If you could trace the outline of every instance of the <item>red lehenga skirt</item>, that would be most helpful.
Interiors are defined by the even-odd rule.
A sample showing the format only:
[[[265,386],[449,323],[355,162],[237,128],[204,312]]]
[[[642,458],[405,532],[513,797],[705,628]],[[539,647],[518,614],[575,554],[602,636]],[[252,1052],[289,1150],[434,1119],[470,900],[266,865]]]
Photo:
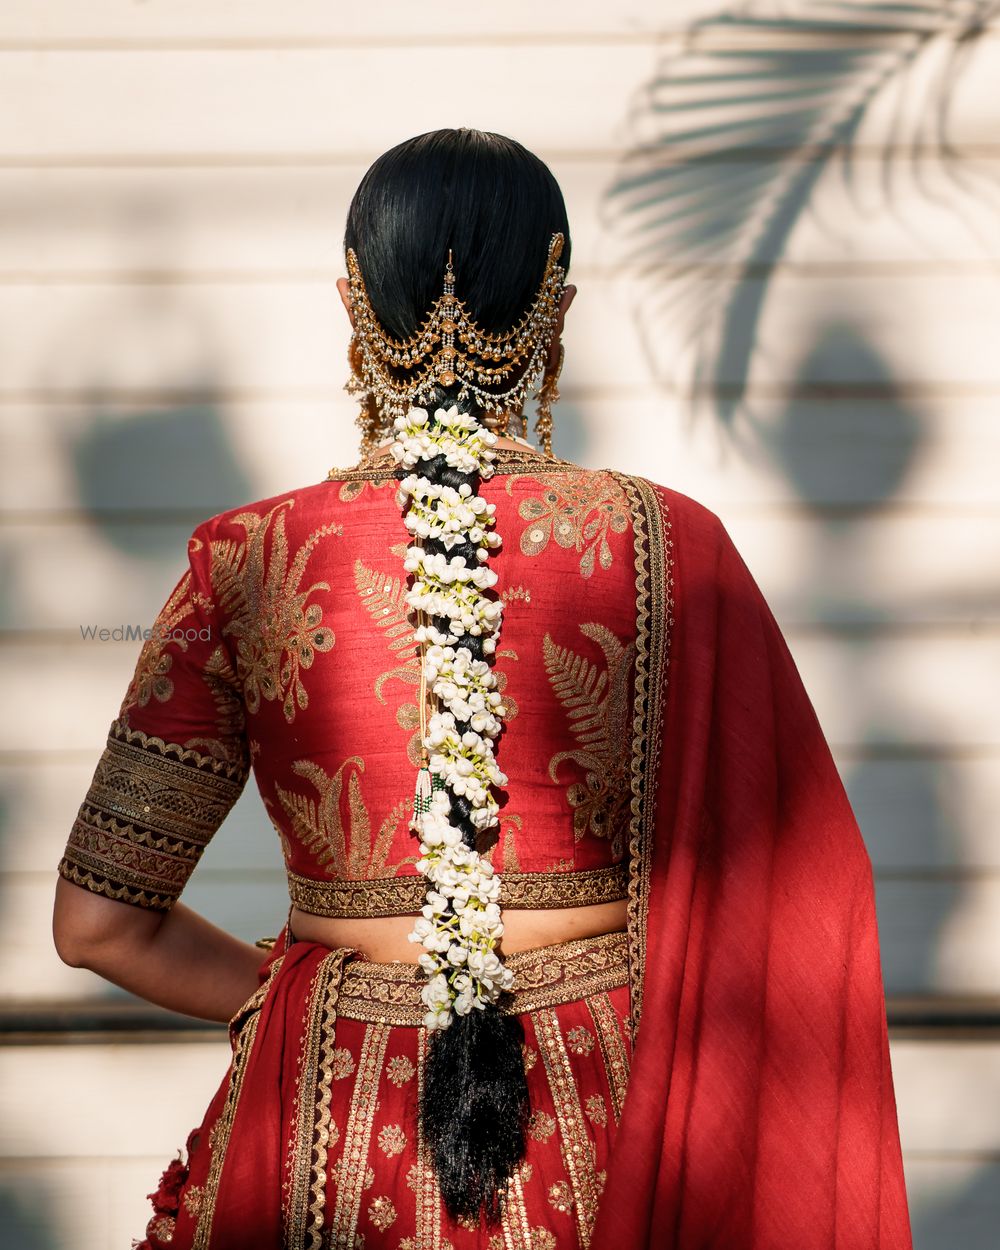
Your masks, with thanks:
[[[154,1212],[139,1250],[327,1250],[475,1250],[560,1250],[587,1246],[602,1192],[606,1166],[624,1098],[630,1062],[626,933],[572,941],[508,956],[517,981],[507,1009],[521,1017],[525,1032],[524,1054],[531,1104],[526,1154],[509,1188],[502,1222],[495,1227],[450,1219],[443,1207],[418,1126],[417,1108],[428,1041],[419,996],[423,974],[411,963],[376,964],[312,941],[290,940],[286,925],[261,969],[261,985],[229,1023],[232,1063],[201,1123],[187,1138],[187,1161],[174,1160],[152,1197]]]

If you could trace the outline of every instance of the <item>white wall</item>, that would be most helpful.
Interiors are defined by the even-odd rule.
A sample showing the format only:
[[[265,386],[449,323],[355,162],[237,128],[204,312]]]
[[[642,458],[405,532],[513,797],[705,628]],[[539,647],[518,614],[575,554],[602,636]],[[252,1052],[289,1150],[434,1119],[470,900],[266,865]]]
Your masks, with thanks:
[[[877,868],[885,974],[890,994],[1000,998],[1000,852],[993,832],[1000,788],[1000,722],[997,717],[1000,400],[997,28],[963,41],[960,19],[923,13],[924,39],[888,7],[792,4],[750,7],[778,22],[728,21],[702,0],[483,5],[242,0],[12,0],[0,10],[0,360],[0,564],[5,592],[0,610],[0,975],[11,1000],[81,999],[107,992],[93,977],[60,965],[48,938],[54,866],[136,656],[132,647],[81,642],[79,623],[149,622],[179,569],[192,525],[221,508],[309,481],[354,458],[353,406],[344,394],[346,326],[335,290],[347,200],[368,162],[392,142],[439,125],[471,124],[514,134],[550,162],[568,195],[579,297],[571,315],[555,449],[579,462],[642,472],[700,499],[720,512],[781,620],[843,769]],[[0,1068],[33,1074],[11,1085],[0,1151],[0,1245],[55,1246],[88,1208],[96,1247],[138,1235],[147,1184],[202,1112],[222,1051],[178,1045],[0,1051]],[[918,1250],[984,1245],[996,1207],[998,1142],[984,1110],[1000,1064],[997,1043],[904,1040],[895,1049]],[[248,794],[210,847],[184,898],[248,939],[277,931],[287,906],[276,839]],[[149,1109],[149,1129],[111,1120],[99,1148],[82,1133],[60,1137],[34,1108],[53,1071],[78,1073],[95,1099],[120,1060],[138,1083],[161,1062],[177,1067],[187,1106]],[[38,1218],[15,1193],[46,1195]],[[795,26],[806,14],[830,24],[817,34]]]

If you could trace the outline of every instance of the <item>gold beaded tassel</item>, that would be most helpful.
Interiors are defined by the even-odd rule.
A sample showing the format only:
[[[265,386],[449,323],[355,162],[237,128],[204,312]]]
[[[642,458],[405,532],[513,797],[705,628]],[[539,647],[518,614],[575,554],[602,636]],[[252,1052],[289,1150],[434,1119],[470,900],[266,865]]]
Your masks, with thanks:
[[[419,695],[419,727],[421,746],[421,764],[416,777],[412,816],[409,826],[410,830],[420,836],[423,829],[423,819],[430,809],[432,796],[435,790],[443,788],[443,780],[431,774],[429,767],[429,754],[425,744],[427,733],[427,716],[428,694],[424,662],[425,642],[420,642],[418,650],[418,659],[420,666]],[[425,626],[428,620],[422,609],[417,609],[417,626]]]
[[[565,354],[563,345],[560,340],[558,358],[555,370],[550,374],[546,375],[537,399],[536,436],[545,454],[552,457],[552,405],[559,400],[558,380],[562,370]]]
[[[455,306],[455,276],[451,249],[449,249],[447,266],[445,272],[441,308],[444,318],[440,323],[441,346],[435,355],[434,364],[437,371],[437,380],[443,388],[450,388],[457,381],[455,370],[456,360],[455,333],[458,327],[455,317],[457,310]]]
[[[455,293],[455,274],[450,251],[443,293],[432,306],[417,332],[405,339],[395,339],[382,328],[370,303],[356,253],[349,248],[346,255],[358,350],[352,350],[352,366],[359,377],[358,388],[348,388],[365,398],[359,423],[366,438],[375,436],[416,403],[429,400],[436,387],[460,384],[459,399],[471,399],[482,408],[500,413],[521,407],[542,366],[547,343],[557,320],[559,302],[566,270],[558,263],[565,243],[562,234],[552,235],[544,277],[533,302],[515,326],[504,332],[486,332],[477,325]],[[369,397],[377,412],[377,417],[367,411]]]
[[[361,409],[355,421],[362,433],[360,452],[362,458],[372,451],[377,444],[382,425],[375,397],[362,378],[360,366],[361,352],[357,334],[353,332],[348,347],[348,360],[350,375],[344,390],[358,401]]]

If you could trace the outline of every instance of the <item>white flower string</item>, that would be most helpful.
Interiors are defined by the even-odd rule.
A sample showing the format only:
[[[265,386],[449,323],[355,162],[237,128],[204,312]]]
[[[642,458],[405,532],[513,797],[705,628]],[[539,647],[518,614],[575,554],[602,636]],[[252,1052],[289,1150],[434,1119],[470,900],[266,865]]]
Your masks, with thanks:
[[[492,475],[496,436],[454,405],[433,414],[416,407],[395,419],[391,454],[399,466],[410,471],[400,482],[398,498],[411,539],[404,567],[414,578],[405,600],[417,613],[416,639],[421,653],[421,731],[424,763],[418,774],[412,827],[419,837],[421,856],[416,867],[427,879],[426,901],[408,939],[424,947],[418,963],[429,978],[421,993],[428,1030],[447,1028],[454,1017],[487,1007],[513,986],[513,974],[495,953],[502,934],[499,875],[467,841],[462,829],[453,820],[453,799],[460,800],[477,835],[494,827],[499,809],[492,790],[508,781],[496,764],[493,747],[505,712],[494,673],[485,657],[495,653],[503,605],[485,594],[496,584],[497,574],[485,566],[489,554],[502,541],[494,531],[494,509],[465,482],[455,489],[421,474],[420,465],[432,461],[484,480]],[[464,555],[445,553],[466,543],[476,549],[472,567]],[[427,689],[437,699],[437,710],[426,720]],[[427,540],[445,550],[426,551]],[[470,648],[467,637],[482,640]]]

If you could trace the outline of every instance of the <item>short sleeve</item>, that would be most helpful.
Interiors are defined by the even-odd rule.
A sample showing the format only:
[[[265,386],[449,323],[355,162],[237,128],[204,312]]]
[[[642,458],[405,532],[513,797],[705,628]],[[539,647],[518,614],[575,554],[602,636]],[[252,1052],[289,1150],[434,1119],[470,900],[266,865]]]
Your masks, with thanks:
[[[224,621],[211,591],[211,543],[204,525],[198,527],[189,541],[189,563],[151,627],[135,635],[144,639],[135,671],[59,863],[58,872],[65,879],[110,898],[150,909],[167,911],[178,898],[207,845],[241,793],[248,775],[249,761],[242,694],[223,632]]]

